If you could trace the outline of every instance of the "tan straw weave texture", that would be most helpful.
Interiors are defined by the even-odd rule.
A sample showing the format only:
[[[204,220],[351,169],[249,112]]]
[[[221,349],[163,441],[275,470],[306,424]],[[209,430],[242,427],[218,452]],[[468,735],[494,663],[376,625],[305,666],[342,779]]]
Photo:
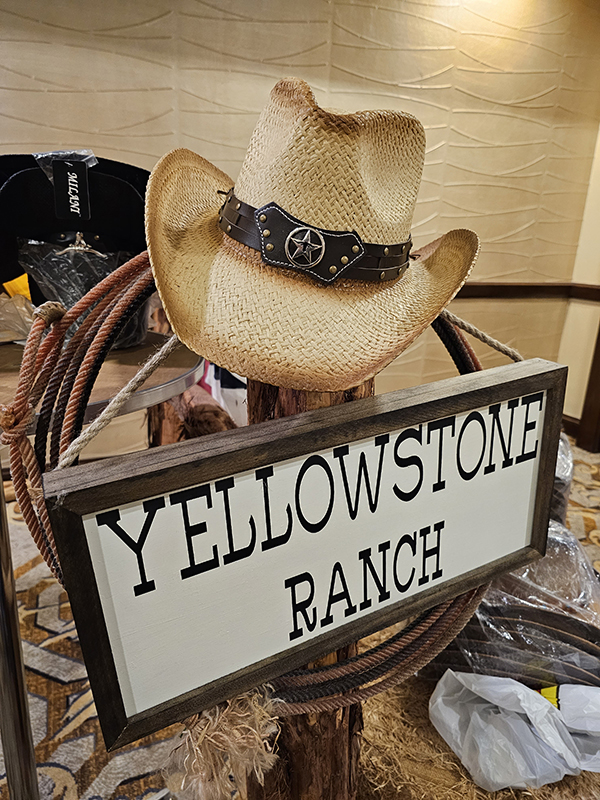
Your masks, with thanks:
[[[321,286],[305,275],[263,264],[259,252],[228,238],[218,227],[218,210],[224,198],[216,192],[231,189],[231,179],[200,156],[182,148],[166,155],[155,167],[148,186],[146,220],[149,250],[158,289],[172,326],[187,346],[218,364],[247,377],[280,386],[317,391],[341,391],[372,377],[409,345],[454,296],[470,272],[478,253],[478,239],[472,231],[454,230],[425,247],[401,280],[378,283],[339,279],[333,286]],[[385,110],[343,115],[318,108],[310,89],[303,81],[288,79],[277,84],[255,130],[235,190],[238,197],[256,208],[273,201],[307,224],[331,230],[355,230],[365,242],[392,244],[408,239],[423,163],[425,143],[422,125],[410,115]]]
[[[285,80],[278,83],[271,95],[271,101],[263,111],[251,140],[236,186],[236,197],[258,208],[274,200],[294,216],[311,225],[331,230],[355,230],[365,242],[397,243],[408,239],[424,162],[425,134],[420,122],[409,114],[373,111],[344,114],[334,113],[319,108],[309,87],[300,81]]]

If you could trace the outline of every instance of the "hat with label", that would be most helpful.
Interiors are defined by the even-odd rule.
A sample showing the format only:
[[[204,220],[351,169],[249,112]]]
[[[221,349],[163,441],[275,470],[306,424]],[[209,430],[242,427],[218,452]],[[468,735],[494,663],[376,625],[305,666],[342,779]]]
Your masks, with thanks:
[[[147,170],[132,165],[101,158],[89,170],[82,161],[68,167],[68,172],[85,168],[83,176],[77,174],[76,193],[66,179],[62,185],[57,181],[52,182],[32,154],[0,154],[0,283],[5,285],[22,276],[23,268],[19,259],[19,240],[33,240],[52,243],[63,247],[76,241],[77,231],[82,233],[85,241],[104,252],[128,251],[136,254],[145,248],[144,225],[144,193],[149,174]],[[47,299],[30,276],[29,283],[34,304],[41,304]],[[49,163],[59,167],[69,163],[52,156],[60,154],[47,153]],[[85,199],[86,213],[79,213],[79,203]],[[71,213],[74,198],[77,202],[76,213]]]
[[[297,79],[285,79],[276,84],[255,129],[237,182],[203,158],[187,149],[174,150],[159,160],[150,177],[146,199],[146,235],[157,287],[173,329],[189,348],[237,374],[278,386],[317,391],[341,391],[361,383],[378,373],[411,343],[440,313],[464,283],[477,257],[479,240],[471,230],[452,230],[410,256],[410,229],[424,162],[425,136],[421,123],[411,115],[397,111],[366,111],[346,114],[320,109],[307,83]]]

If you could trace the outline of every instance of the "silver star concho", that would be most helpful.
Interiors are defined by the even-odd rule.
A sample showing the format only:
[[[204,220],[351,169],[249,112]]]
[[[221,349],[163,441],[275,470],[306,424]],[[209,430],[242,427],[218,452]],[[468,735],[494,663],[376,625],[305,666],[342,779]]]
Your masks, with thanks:
[[[317,265],[323,257],[325,250],[325,243],[321,234],[317,231],[313,229],[305,227],[298,227],[291,232],[288,236],[285,243],[285,250],[288,260],[295,266],[303,268],[311,268]]]

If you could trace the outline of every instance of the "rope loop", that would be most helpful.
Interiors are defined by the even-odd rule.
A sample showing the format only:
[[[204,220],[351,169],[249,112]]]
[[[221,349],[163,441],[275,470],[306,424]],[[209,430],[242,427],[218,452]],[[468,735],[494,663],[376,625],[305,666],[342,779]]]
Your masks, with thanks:
[[[0,435],[0,443],[6,445],[13,443],[18,442],[27,436],[27,431],[35,415],[34,407],[28,402],[20,415],[16,410],[13,405],[9,406],[0,403],[0,427],[3,431]]]

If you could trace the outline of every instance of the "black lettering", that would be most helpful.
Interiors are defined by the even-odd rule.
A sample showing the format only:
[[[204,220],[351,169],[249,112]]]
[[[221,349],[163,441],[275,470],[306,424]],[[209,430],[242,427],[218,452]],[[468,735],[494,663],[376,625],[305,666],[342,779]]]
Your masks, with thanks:
[[[313,601],[315,590],[314,580],[308,571],[293,577],[285,580],[284,587],[290,589],[291,593],[293,624],[293,629],[289,635],[289,639],[293,640],[303,635],[303,629],[298,623],[298,615],[302,616],[305,624],[309,632],[313,631],[317,625],[316,608],[311,609],[313,615],[309,619],[308,610]],[[298,600],[296,589],[300,583],[307,583],[309,587],[308,597],[302,600]]]
[[[290,504],[286,505],[287,521],[287,527],[284,533],[276,536],[272,536],[272,525],[268,484],[268,478],[272,477],[274,471],[272,465],[256,470],[255,474],[256,480],[263,480],[263,494],[265,514],[266,538],[261,544],[261,549],[265,551],[281,545],[286,544],[289,540],[292,532],[293,518]],[[250,526],[255,536],[256,530],[256,524],[252,515],[249,520]]]
[[[516,457],[515,462],[518,464],[536,458],[539,440],[536,439],[533,449],[526,452],[526,439],[528,432],[534,430],[537,424],[537,420],[533,421],[529,421],[529,414],[530,408],[533,403],[538,403],[541,411],[543,406],[543,392],[539,392],[534,394],[521,398],[521,405],[526,405],[525,420],[523,430],[522,453]]]
[[[413,439],[417,441],[419,445],[422,445],[422,424],[417,428],[410,428],[402,432],[397,438],[394,449],[394,460],[397,466],[404,468],[413,466],[417,467],[419,474],[417,481],[413,489],[409,491],[402,491],[396,483],[392,488],[398,498],[406,502],[411,500],[416,497],[422,487],[424,476],[424,470],[423,463],[420,457],[416,455],[405,457],[399,455],[398,450],[401,444],[408,439]]]
[[[431,531],[430,526],[423,528],[419,531],[423,546],[422,557],[422,574],[418,582],[419,586],[423,585],[429,582],[430,576],[426,574],[426,563],[428,558],[436,556],[436,568],[434,572],[431,576],[434,580],[442,576],[443,572],[440,566],[440,536],[446,522],[442,521],[434,524],[434,530],[437,534],[436,545],[431,548],[427,548],[427,538]]]
[[[442,478],[443,450],[444,430],[451,427],[451,436],[455,437],[455,423],[456,417],[452,416],[441,420],[436,420],[428,423],[427,434],[427,444],[430,444],[432,432],[439,431],[438,463],[437,472],[437,479],[432,487],[432,491],[439,491],[445,488],[446,482]]]
[[[349,452],[349,445],[344,445],[333,449],[333,457],[339,459],[346,499],[350,518],[355,521],[358,513],[361,487],[363,475],[366,489],[368,502],[371,514],[377,510],[384,456],[385,446],[389,441],[389,433],[375,437],[374,443],[376,447],[380,447],[378,469],[374,497],[368,472],[366,457],[364,450],[360,452],[354,504],[352,502],[344,458]]]
[[[165,498],[157,498],[144,501],[143,510],[146,516],[137,542],[119,525],[120,515],[118,510],[107,511],[96,515],[97,526],[107,525],[136,555],[140,579],[140,583],[132,587],[135,596],[155,590],[155,581],[147,579],[142,553],[143,548],[158,510],[165,507]]]
[[[332,604],[342,601],[346,601],[346,608],[344,612],[345,617],[351,616],[357,612],[357,607],[353,605],[341,563],[336,562],[333,567],[330,586],[326,613],[321,622],[321,628],[333,622],[333,616],[331,613]],[[339,579],[341,586],[340,591],[334,592],[336,580]]]
[[[359,552],[358,557],[363,563],[363,600],[360,604],[360,611],[371,607],[372,601],[368,595],[368,574],[370,573],[379,593],[378,602],[380,603],[390,598],[390,593],[387,587],[386,553],[390,548],[390,541],[379,544],[378,551],[382,555],[381,577],[379,576],[371,559],[371,547]]]
[[[489,459],[488,463],[484,469],[484,474],[489,474],[495,471],[496,465],[493,461],[494,435],[497,428],[503,456],[502,469],[512,466],[515,460],[510,456],[512,440],[514,417],[514,412],[519,403],[519,399],[513,399],[508,402],[507,407],[510,411],[510,420],[507,444],[500,419],[501,404],[494,404],[489,407],[488,412],[492,417],[492,428],[490,438],[490,444]]]
[[[416,530],[412,535],[408,534],[404,534],[399,541],[394,553],[393,566],[393,575],[395,586],[400,593],[405,593],[410,587],[414,578],[415,572],[414,566],[407,581],[403,583],[400,580],[398,574],[398,560],[401,548],[405,545],[409,546],[411,550],[413,559],[416,555],[417,547],[417,543]]]
[[[300,522],[305,529],[312,533],[316,533],[322,530],[328,522],[332,512],[334,503],[334,480],[332,472],[326,460],[322,457],[317,455],[313,455],[304,462],[298,474],[295,487],[295,502],[296,512]],[[302,481],[307,471],[314,466],[318,466],[322,468],[328,480],[330,497],[328,507],[323,516],[318,522],[311,522],[307,520],[302,511],[300,504],[300,493]]]
[[[234,541],[229,496],[229,490],[234,488],[235,482],[233,476],[225,479],[220,480],[215,483],[215,492],[223,492],[223,499],[229,549],[228,553],[223,556],[223,564],[225,565],[249,557],[254,550],[256,542],[256,529],[250,524],[251,535],[249,544],[236,550]]]
[[[200,574],[219,567],[217,544],[213,545],[211,558],[199,563],[196,563],[192,538],[207,532],[206,521],[190,525],[188,503],[193,500],[202,497],[206,498],[207,508],[212,508],[212,500],[209,483],[204,485],[172,494],[169,498],[171,505],[181,504],[190,565],[180,571],[181,579],[186,579],[195,575]]]
[[[458,438],[456,452],[456,460],[458,472],[463,480],[470,480],[474,478],[481,466],[485,455],[486,441],[487,437],[485,421],[480,412],[476,411],[472,411],[467,416],[461,428]],[[469,471],[464,469],[461,459],[461,446],[463,435],[469,424],[475,421],[480,424],[482,435],[482,440],[481,453],[478,461],[475,467]]]

